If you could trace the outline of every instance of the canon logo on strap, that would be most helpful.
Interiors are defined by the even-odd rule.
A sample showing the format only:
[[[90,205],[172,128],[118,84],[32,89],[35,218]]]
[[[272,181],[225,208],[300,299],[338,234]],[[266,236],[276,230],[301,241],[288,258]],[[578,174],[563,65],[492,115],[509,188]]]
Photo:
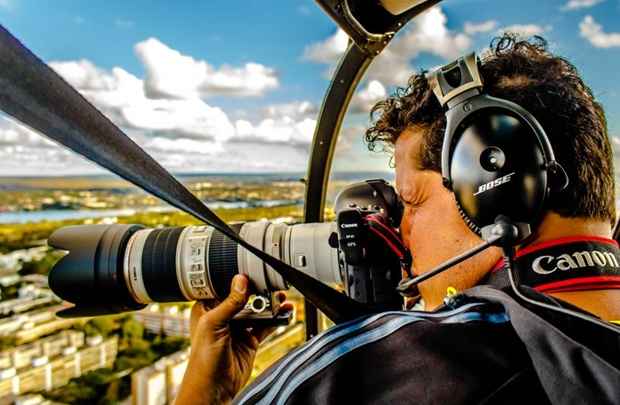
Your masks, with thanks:
[[[543,275],[551,274],[558,270],[563,271],[595,266],[620,268],[619,261],[613,253],[596,250],[589,251],[585,250],[583,251],[577,251],[570,254],[564,254],[557,256],[543,255],[536,258],[532,263],[532,270],[537,273]]]

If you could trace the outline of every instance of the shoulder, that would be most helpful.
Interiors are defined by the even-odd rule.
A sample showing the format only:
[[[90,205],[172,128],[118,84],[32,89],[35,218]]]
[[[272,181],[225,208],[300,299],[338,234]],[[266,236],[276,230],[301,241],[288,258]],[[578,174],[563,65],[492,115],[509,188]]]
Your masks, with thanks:
[[[238,396],[236,403],[259,403],[285,402],[292,398],[300,399],[300,395],[309,395],[318,403],[349,401],[357,399],[361,402],[386,401],[385,394],[397,390],[400,385],[408,386],[408,391],[425,390],[434,389],[430,386],[416,388],[415,380],[407,383],[401,378],[425,372],[425,380],[431,373],[439,378],[456,376],[468,393],[476,387],[472,380],[479,377],[471,369],[478,369],[485,374],[491,371],[502,377],[510,372],[512,361],[494,353],[493,347],[518,344],[510,328],[507,314],[500,306],[479,302],[473,302],[454,309],[434,313],[418,312],[385,312],[357,319],[332,328],[286,356],[264,373]],[[399,394],[389,400],[397,402]],[[346,391],[347,397],[337,398]]]

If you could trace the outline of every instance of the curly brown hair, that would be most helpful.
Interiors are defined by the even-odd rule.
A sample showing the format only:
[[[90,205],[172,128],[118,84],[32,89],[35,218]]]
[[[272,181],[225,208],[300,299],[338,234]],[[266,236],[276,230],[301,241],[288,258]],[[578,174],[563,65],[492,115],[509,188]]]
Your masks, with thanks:
[[[517,103],[533,114],[545,130],[554,150],[557,161],[564,167],[570,180],[569,186],[561,192],[553,194],[549,200],[547,208],[565,217],[580,217],[615,222],[615,199],[612,148],[608,137],[605,113],[590,89],[583,81],[574,65],[565,59],[550,52],[544,39],[540,35],[524,41],[513,34],[504,34],[492,40],[489,50],[482,55],[480,69],[487,94]],[[441,151],[446,121],[444,112],[429,86],[425,70],[410,76],[407,87],[397,88],[393,94],[375,105],[370,114],[374,124],[366,132],[365,137],[370,150],[377,150],[377,145],[384,145],[383,150],[391,148],[404,129],[414,126],[423,129],[424,139],[419,158],[420,169],[440,172]]]

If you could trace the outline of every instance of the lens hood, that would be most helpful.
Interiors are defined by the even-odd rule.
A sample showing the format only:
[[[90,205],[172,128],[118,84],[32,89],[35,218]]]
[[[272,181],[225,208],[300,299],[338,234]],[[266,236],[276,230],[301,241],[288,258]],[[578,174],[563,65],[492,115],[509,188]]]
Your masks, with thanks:
[[[86,225],[65,227],[55,231],[50,237],[47,244],[54,248],[64,250],[68,252],[51,270],[48,278],[50,287],[54,293],[63,299],[75,304],[78,306],[64,316],[82,316],[90,314],[92,308],[96,308],[98,313],[115,313],[139,309],[145,307],[131,298],[123,277],[123,264],[125,248],[131,235],[144,227],[137,225]]]

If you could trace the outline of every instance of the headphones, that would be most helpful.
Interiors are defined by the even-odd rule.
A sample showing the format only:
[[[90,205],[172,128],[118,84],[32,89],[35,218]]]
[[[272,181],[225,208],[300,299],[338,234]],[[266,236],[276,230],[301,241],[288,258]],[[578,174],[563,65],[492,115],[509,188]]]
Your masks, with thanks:
[[[480,235],[483,227],[493,224],[499,216],[507,217],[511,222],[535,228],[541,221],[545,203],[551,193],[565,189],[569,181],[565,170],[555,159],[552,147],[544,130],[534,116],[518,104],[484,94],[476,53],[472,53],[432,72],[429,77],[429,84],[440,103],[446,110],[446,125],[441,157],[441,167],[444,186],[454,192],[460,213],[469,228]]]

